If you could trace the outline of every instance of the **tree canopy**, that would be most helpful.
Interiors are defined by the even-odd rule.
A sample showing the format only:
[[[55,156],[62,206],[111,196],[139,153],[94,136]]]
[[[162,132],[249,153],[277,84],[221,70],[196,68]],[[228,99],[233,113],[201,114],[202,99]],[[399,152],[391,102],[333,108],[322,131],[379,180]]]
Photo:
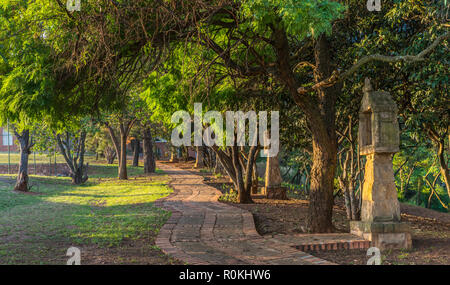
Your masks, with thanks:
[[[132,127],[145,126],[147,139],[151,124],[158,124],[161,135],[169,139],[171,130],[176,126],[171,120],[173,112],[185,110],[193,114],[195,102],[202,102],[203,111],[271,110],[280,111],[280,128],[284,166],[297,169],[289,181],[301,183],[308,180],[309,214],[309,229],[315,232],[333,232],[332,211],[335,196],[343,194],[356,201],[361,193],[363,161],[359,155],[357,142],[358,114],[364,78],[371,78],[375,89],[390,91],[398,106],[402,140],[401,151],[394,159],[400,198],[411,202],[411,191],[415,191],[418,202],[424,187],[429,194],[427,206],[431,207],[432,199],[439,201],[435,206],[442,210],[447,208],[450,194],[448,160],[449,137],[448,54],[448,25],[445,12],[448,7],[440,1],[424,0],[384,1],[380,12],[368,10],[365,1],[297,0],[119,0],[82,0],[81,11],[67,11],[65,1],[29,0],[23,1],[5,0],[0,4],[0,124],[8,120],[26,129],[43,121],[56,133],[95,122],[102,133],[107,127],[119,161],[126,160],[126,143]],[[257,147],[240,149],[236,146],[214,150],[240,192],[249,190],[253,168],[261,143]],[[420,176],[435,175],[416,188]],[[119,172],[119,177],[126,179],[126,162]],[[356,208],[347,215],[352,219],[358,219]]]

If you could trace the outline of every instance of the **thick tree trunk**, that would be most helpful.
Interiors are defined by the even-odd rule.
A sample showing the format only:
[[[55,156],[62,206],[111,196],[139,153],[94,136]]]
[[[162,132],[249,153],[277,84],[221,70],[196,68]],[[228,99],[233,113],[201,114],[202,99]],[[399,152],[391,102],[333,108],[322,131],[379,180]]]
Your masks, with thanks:
[[[121,133],[120,140],[120,153],[118,177],[121,180],[126,180],[128,179],[127,172],[127,157],[126,147],[127,135],[125,135]]]
[[[138,167],[139,165],[139,157],[141,148],[140,145],[140,141],[139,139],[135,139],[132,141],[133,149],[133,164],[131,164],[135,167]]]
[[[313,162],[311,172],[310,199],[309,207],[308,224],[310,232],[333,232],[332,218],[333,200],[334,179],[336,164],[336,148],[328,140],[328,138],[318,138],[313,136]]]
[[[20,135],[16,132],[16,136],[19,141],[20,145],[20,158],[18,175],[14,189],[13,190],[26,192],[29,191],[28,180],[28,164],[31,145],[30,144],[29,130],[24,130]]]
[[[334,85],[333,87],[326,88],[322,87],[316,91],[318,97],[312,97],[298,93],[299,85],[292,71],[292,67],[290,59],[291,54],[289,48],[287,36],[284,30],[274,28],[272,35],[277,54],[278,76],[285,85],[294,101],[301,109],[305,114],[312,133],[313,147],[313,163],[311,171],[310,184],[310,199],[308,219],[308,227],[311,232],[329,232],[333,231],[332,220],[333,196],[333,184],[336,165],[337,146],[335,130],[335,106],[337,94],[341,88],[341,84]],[[315,62],[314,73],[315,84],[329,77],[332,73],[332,49],[325,35],[320,35],[315,44],[314,51]]]
[[[313,163],[311,172],[310,199],[308,221],[308,227],[311,232],[332,232],[334,228],[332,222],[334,180],[337,161],[337,145],[335,123],[335,104],[338,92],[340,92],[341,84],[317,90],[320,113],[320,119],[315,116],[310,116],[309,123],[314,128],[310,128],[312,132],[313,150]],[[314,73],[315,81],[318,82],[332,74],[331,62],[332,64],[330,45],[325,35],[321,35],[316,42],[315,53],[316,69]],[[315,124],[315,121],[319,121],[320,125]]]
[[[145,129],[144,127],[143,145],[144,173],[148,174],[150,173],[154,173],[156,169],[155,159],[153,151],[153,141],[151,133],[151,129],[147,126]]]
[[[87,170],[88,172],[88,164],[84,165],[79,165],[75,170],[75,172],[71,173],[72,183],[72,184],[77,185],[79,185],[85,183],[88,179]]]

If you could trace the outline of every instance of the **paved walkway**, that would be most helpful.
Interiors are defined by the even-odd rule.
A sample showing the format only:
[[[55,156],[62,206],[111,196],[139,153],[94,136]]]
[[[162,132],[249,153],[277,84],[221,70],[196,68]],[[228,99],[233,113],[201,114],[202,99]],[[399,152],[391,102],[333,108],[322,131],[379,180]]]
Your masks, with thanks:
[[[203,177],[190,172],[164,164],[159,164],[158,167],[166,172],[172,179],[170,185],[175,191],[169,196],[156,201],[156,205],[172,212],[172,216],[161,229],[155,244],[165,253],[188,264],[218,264],[222,265],[235,264],[252,264],[281,265],[285,264],[302,265],[333,264],[329,262],[298,250],[293,247],[296,243],[285,238],[269,237],[262,237],[256,232],[252,214],[248,211],[216,201],[221,194],[216,188],[203,184]]]

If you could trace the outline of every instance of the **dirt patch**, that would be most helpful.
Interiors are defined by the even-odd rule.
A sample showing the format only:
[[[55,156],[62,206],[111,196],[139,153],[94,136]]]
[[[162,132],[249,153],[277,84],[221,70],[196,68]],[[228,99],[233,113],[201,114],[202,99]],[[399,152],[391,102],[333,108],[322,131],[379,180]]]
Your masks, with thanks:
[[[109,247],[100,247],[96,245],[82,245],[72,244],[62,240],[40,240],[36,242],[31,242],[22,248],[19,243],[14,250],[14,260],[9,260],[3,261],[0,263],[13,264],[40,264],[65,265],[70,257],[66,255],[68,248],[73,246],[80,249],[81,257],[80,261],[82,265],[182,265],[183,263],[166,255],[155,245],[154,241],[156,236],[152,234],[153,235],[147,238],[132,239],[124,240],[119,246]],[[30,251],[30,246],[33,248],[38,247],[40,251]],[[21,238],[27,238],[26,236]]]
[[[381,252],[382,256],[382,264],[450,264],[450,224],[448,221],[448,214],[442,213],[433,213],[426,209],[416,209],[420,207],[401,204],[402,220],[410,223],[413,230],[413,248],[410,250],[385,250]],[[302,200],[292,200],[286,201],[255,198],[255,204],[241,205],[243,204],[232,204],[234,206],[248,210],[253,214],[257,231],[262,235],[289,234],[305,233],[306,229],[306,220],[308,212],[308,201]],[[366,250],[338,250],[340,251],[318,252],[310,252],[315,256],[340,264],[366,264],[368,259]],[[336,228],[336,232],[349,232],[349,224],[344,210],[336,205],[333,210],[333,222]]]
[[[255,204],[230,204],[236,207],[250,211],[254,215],[256,229],[261,235],[292,234],[307,233],[307,227],[306,223],[308,214],[308,201],[302,200],[276,200],[253,197]],[[345,212],[335,208],[333,218],[336,232],[349,232],[349,224],[345,216]]]
[[[111,248],[100,248],[96,246],[85,246],[80,248],[81,252],[81,260],[83,265],[117,265],[121,264],[130,265],[182,265],[183,263],[177,260],[171,258],[166,255],[154,245],[154,239],[150,241],[148,240],[142,239],[140,240],[124,240],[120,246]]]
[[[409,222],[413,231],[412,238],[413,248],[409,250],[385,250],[381,251],[382,259],[382,264],[387,265],[399,264],[412,265],[418,264],[439,265],[450,265],[450,224],[448,221],[448,214],[441,213],[411,205],[401,204],[401,213],[402,221]],[[312,252],[316,256],[341,264],[366,264],[368,259],[366,250],[348,250],[346,251]]]
[[[434,220],[445,223],[449,223],[450,225],[450,214],[448,213],[439,212],[429,209],[412,205],[402,203],[400,204],[401,210],[403,214],[412,216],[421,217],[428,219]]]

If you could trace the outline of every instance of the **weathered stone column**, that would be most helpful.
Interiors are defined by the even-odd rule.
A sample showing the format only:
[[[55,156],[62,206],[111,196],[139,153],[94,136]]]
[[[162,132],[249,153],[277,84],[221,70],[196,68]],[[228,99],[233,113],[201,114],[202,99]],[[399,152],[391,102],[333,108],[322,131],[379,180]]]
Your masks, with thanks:
[[[278,154],[272,157],[267,157],[265,177],[265,193],[268,199],[280,199],[285,200],[287,199],[286,188],[281,185],[283,181],[280,170]],[[266,130],[265,136],[268,137],[268,133]]]
[[[381,249],[388,248],[410,248],[412,243],[408,224],[400,222],[400,208],[397,196],[397,192],[394,181],[394,173],[392,163],[393,154],[399,150],[399,128],[397,120],[397,106],[388,93],[381,91],[373,91],[370,85],[370,81],[366,79],[359,121],[359,144],[360,154],[366,156],[366,162],[362,198],[361,221],[350,221],[351,233],[361,236],[371,241],[372,245]]]
[[[397,197],[397,192],[394,180],[394,175],[392,161],[392,154],[382,154],[374,153],[366,156],[366,162],[363,189],[361,216],[362,221],[376,222],[391,221],[400,222],[400,209]]]

